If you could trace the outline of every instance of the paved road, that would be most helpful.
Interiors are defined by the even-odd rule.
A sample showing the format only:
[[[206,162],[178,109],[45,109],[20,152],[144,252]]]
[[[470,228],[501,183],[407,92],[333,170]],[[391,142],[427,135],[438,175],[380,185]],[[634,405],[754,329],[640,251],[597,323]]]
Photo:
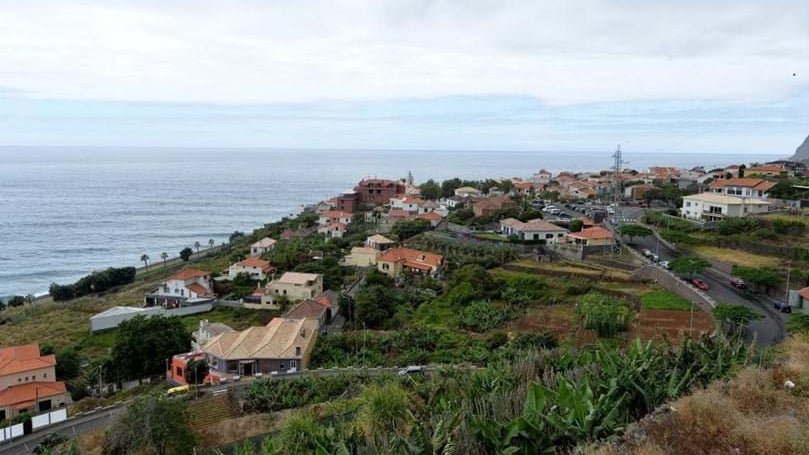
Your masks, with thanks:
[[[729,285],[731,277],[713,268],[712,268],[697,276],[706,282],[710,287],[706,293],[719,303],[738,304],[747,307],[765,315],[764,319],[757,320],[751,324],[747,332],[747,337],[750,342],[755,335],[757,344],[761,347],[769,346],[783,341],[786,335],[785,323],[786,316],[773,308],[771,299],[765,296],[738,290]],[[635,238],[635,247],[639,250],[645,248],[660,256],[660,260],[666,260],[670,261],[677,257],[680,253],[667,247],[664,243],[657,241],[656,237],[651,236],[643,238]]]

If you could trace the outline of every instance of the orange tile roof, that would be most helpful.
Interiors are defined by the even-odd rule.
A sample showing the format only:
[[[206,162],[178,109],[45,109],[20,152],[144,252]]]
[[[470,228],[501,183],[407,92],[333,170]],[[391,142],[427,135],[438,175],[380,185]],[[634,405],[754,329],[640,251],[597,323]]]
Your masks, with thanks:
[[[407,217],[411,214],[410,213],[404,210],[394,209],[395,210],[390,210],[388,213],[388,217],[391,218],[403,218]]]
[[[415,218],[420,219],[422,219],[432,221],[439,221],[443,219],[443,217],[439,214],[435,212],[427,212],[429,213],[420,214],[415,216]]]
[[[809,299],[809,287],[807,287],[802,289],[798,292],[799,296],[800,296],[805,299]]]
[[[12,386],[0,391],[0,407],[12,406],[16,409],[23,409],[31,406],[37,398],[42,399],[66,393],[65,382],[29,382],[22,384]]]
[[[56,360],[54,355],[40,356],[40,352],[38,344],[29,344],[0,349],[0,376],[4,376],[12,374],[55,366]]]
[[[756,166],[747,168],[746,172],[773,172],[777,173],[784,172],[785,168],[783,166],[771,165],[769,166]]]
[[[726,179],[713,181],[709,186],[714,188],[718,188],[731,186],[751,188],[763,191],[767,191],[777,185],[773,182],[769,182],[765,180],[757,178],[732,178],[730,179]]]
[[[245,267],[255,267],[264,269],[269,268],[273,268],[269,261],[261,259],[257,257],[253,256],[235,264],[235,265]]]
[[[291,307],[283,316],[290,319],[300,319],[304,318],[319,319],[323,317],[326,311],[327,306],[315,301],[307,299],[300,302]]]
[[[405,263],[410,262],[425,264],[432,267],[439,267],[443,261],[443,256],[433,253],[427,252],[401,247],[397,247],[384,252],[378,259],[378,261],[387,262],[395,262],[404,261]]]
[[[193,292],[198,295],[203,296],[212,294],[211,293],[211,291],[210,291],[201,285],[197,283],[193,283],[185,287],[190,291]]]
[[[609,231],[601,227],[596,226],[596,227],[587,228],[579,232],[567,234],[570,237],[584,239],[613,239],[613,234]]]
[[[174,274],[167,279],[172,280],[180,280],[184,281],[190,279],[198,277],[202,277],[210,275],[210,272],[194,269],[185,269]]]
[[[348,212],[340,211],[325,211],[320,214],[321,217],[336,218],[347,218],[351,219],[352,218],[352,214]]]

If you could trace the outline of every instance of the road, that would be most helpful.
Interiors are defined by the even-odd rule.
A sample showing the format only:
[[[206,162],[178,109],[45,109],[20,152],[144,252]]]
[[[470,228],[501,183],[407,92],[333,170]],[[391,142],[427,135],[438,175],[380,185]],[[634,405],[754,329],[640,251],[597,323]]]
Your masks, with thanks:
[[[786,334],[785,324],[786,316],[772,307],[773,300],[765,296],[738,290],[729,285],[731,277],[715,269],[711,268],[697,276],[705,281],[711,287],[705,292],[719,303],[739,304],[765,315],[765,317],[750,324],[746,334],[749,342],[755,337],[758,347],[764,347],[779,343],[785,338]],[[634,239],[635,244],[631,246],[641,250],[645,248],[660,256],[660,260],[670,261],[680,255],[679,251],[672,250],[664,243],[658,241],[655,236]]]

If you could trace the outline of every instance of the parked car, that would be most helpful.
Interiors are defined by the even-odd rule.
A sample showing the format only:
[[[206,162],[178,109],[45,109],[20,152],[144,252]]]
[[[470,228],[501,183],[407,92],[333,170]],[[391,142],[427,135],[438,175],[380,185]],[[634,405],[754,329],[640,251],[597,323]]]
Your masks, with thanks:
[[[660,259],[658,255],[656,254],[652,254],[650,257],[651,260],[655,263],[661,262],[660,261]]]
[[[561,210],[557,208],[553,208],[549,210],[549,214],[550,213],[553,215],[559,215],[561,212]]]
[[[730,283],[732,287],[742,290],[743,290],[747,289],[747,285],[745,281],[741,279],[737,278],[733,278],[735,279],[731,279]]]
[[[702,290],[708,290],[709,286],[706,282],[702,280],[697,278],[693,278],[692,280],[691,278],[691,283],[696,287]]]
[[[787,303],[778,301],[773,304],[774,308],[778,310],[783,313],[792,313],[792,309],[790,305]]]
[[[663,260],[665,261],[660,261],[659,264],[661,267],[667,270],[670,270],[670,263],[671,262]]]
[[[649,249],[642,249],[641,252],[643,256],[648,258],[649,257],[653,254],[651,252]]]
[[[398,375],[402,376],[407,375],[420,374],[424,374],[426,371],[426,366],[412,365],[401,369],[398,371]]]

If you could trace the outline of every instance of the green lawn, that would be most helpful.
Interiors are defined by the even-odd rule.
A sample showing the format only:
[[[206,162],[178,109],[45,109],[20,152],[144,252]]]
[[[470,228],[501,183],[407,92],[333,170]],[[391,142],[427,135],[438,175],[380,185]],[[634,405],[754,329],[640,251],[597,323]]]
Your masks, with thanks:
[[[656,291],[650,291],[641,295],[641,304],[643,308],[650,309],[673,310],[689,310],[691,307],[691,302],[671,292],[664,290],[660,290]]]

